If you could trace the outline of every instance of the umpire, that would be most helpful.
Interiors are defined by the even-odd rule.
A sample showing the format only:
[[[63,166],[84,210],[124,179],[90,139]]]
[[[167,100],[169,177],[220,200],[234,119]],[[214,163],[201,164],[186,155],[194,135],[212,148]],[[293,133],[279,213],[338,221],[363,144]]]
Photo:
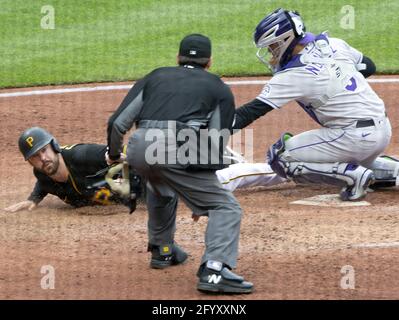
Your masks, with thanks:
[[[152,254],[151,267],[159,269],[184,262],[187,256],[185,252],[173,242],[176,228],[176,213],[179,196],[196,215],[208,215],[208,223],[205,236],[205,251],[197,275],[199,279],[197,290],[208,292],[250,293],[254,285],[231,271],[236,266],[242,210],[233,195],[222,187],[214,171],[223,167],[223,154],[227,141],[225,133],[231,130],[235,111],[234,98],[230,89],[217,76],[207,72],[211,64],[211,43],[209,38],[199,34],[191,34],[181,41],[177,61],[179,66],[158,68],[147,75],[133,86],[117,110],[111,117],[108,124],[108,162],[119,161],[124,135],[136,123],[136,128],[129,140],[127,154],[129,163],[147,182],[147,191],[146,200],[149,213],[148,227],[149,239],[149,250]],[[216,131],[221,134],[215,138],[210,132]],[[204,139],[204,132],[208,134]]]

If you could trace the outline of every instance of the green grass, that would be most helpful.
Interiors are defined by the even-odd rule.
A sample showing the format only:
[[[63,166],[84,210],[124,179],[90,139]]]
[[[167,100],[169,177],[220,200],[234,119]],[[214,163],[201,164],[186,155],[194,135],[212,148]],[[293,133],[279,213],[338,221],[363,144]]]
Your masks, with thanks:
[[[212,71],[223,76],[263,75],[269,72],[256,58],[252,38],[253,29],[265,14],[280,6],[300,11],[305,20],[308,30],[316,33],[328,30],[332,36],[343,38],[377,62],[378,73],[399,73],[399,0],[393,0],[335,0],[279,1],[265,0],[110,0],[0,0],[0,54],[0,87],[16,87],[51,84],[130,80],[141,77],[156,67],[174,64],[179,42],[184,35],[195,32],[204,33],[212,38],[214,62]],[[40,27],[42,5],[52,5],[55,9],[55,30],[45,30]],[[355,30],[344,30],[339,26],[342,18],[341,7],[349,4],[355,8]]]

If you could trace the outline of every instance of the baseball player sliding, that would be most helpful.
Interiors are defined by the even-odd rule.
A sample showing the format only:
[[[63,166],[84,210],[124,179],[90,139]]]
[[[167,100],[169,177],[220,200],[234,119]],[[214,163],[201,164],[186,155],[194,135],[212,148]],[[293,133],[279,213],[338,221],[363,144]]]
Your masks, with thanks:
[[[26,209],[31,210],[35,209],[42,200],[49,194],[53,194],[71,206],[78,207],[100,204],[105,205],[116,203],[125,204],[131,212],[135,210],[136,198],[140,192],[140,184],[139,177],[125,170],[115,170],[115,166],[109,167],[105,161],[106,146],[98,144],[79,144],[61,147],[53,136],[43,128],[33,127],[24,131],[19,138],[19,148],[24,158],[33,168],[33,172],[37,179],[35,186],[28,199],[8,207],[4,211],[14,212]]]
[[[135,175],[127,174],[113,166],[109,167],[104,160],[107,146],[99,144],[78,144],[70,146],[60,146],[54,136],[42,128],[33,127],[24,131],[19,138],[19,148],[26,161],[33,167],[33,172],[37,179],[35,186],[28,199],[10,206],[3,210],[10,212],[15,212],[27,209],[34,210],[47,194],[53,194],[69,205],[76,207],[95,205],[105,205],[118,203],[128,206],[130,210],[134,209],[135,202],[133,198],[125,192],[121,192],[121,185],[119,181],[128,181],[130,190],[135,190],[135,195],[139,194],[137,183],[130,180],[139,178]],[[231,157],[235,164],[221,170],[216,171],[217,176],[224,188],[233,191],[238,188],[254,186],[268,186],[286,181],[274,173],[267,163],[252,164],[247,162],[237,153],[230,149],[226,156]],[[109,176],[117,179],[107,178]]]
[[[248,163],[244,157],[235,151],[228,147],[227,146],[225,156],[231,159],[233,163],[224,169],[218,170],[215,172],[219,180],[224,188],[234,192],[237,189],[261,186],[268,187],[286,182],[288,180],[276,174],[272,169],[268,163]]]
[[[256,28],[254,35],[255,44],[259,49],[256,56],[271,68],[274,76],[254,100],[242,106],[236,110],[234,129],[242,129],[261,116],[274,109],[279,109],[291,101],[295,101],[322,127],[294,136],[286,132],[268,151],[268,160],[271,167],[280,177],[303,183],[325,183],[342,187],[340,195],[342,200],[358,200],[365,196],[367,188],[373,181],[384,186],[395,185],[398,172],[398,162],[391,158],[379,156],[389,144],[391,136],[391,126],[385,111],[384,103],[368,84],[365,78],[375,72],[375,65],[371,60],[342,40],[330,37],[324,33],[317,35],[306,32],[305,26],[299,13],[281,9],[277,9],[263,19]]]

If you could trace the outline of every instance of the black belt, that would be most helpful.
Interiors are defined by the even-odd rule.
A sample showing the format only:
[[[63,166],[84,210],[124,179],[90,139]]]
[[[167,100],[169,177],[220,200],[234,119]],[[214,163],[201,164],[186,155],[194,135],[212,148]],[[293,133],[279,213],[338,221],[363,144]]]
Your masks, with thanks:
[[[152,128],[165,129],[172,129],[174,124],[177,130],[178,130],[190,128],[196,130],[200,129],[202,126],[206,125],[206,121],[204,120],[191,120],[186,123],[180,122],[181,121],[169,120],[140,120],[138,123],[137,127],[140,128],[144,128],[148,129]]]
[[[361,121],[357,121],[356,128],[360,128],[373,126],[375,125],[374,120],[359,120]]]
[[[140,120],[137,127],[140,128],[145,128],[149,129],[152,128],[163,129],[167,129],[171,126],[170,125],[169,121],[159,120]]]

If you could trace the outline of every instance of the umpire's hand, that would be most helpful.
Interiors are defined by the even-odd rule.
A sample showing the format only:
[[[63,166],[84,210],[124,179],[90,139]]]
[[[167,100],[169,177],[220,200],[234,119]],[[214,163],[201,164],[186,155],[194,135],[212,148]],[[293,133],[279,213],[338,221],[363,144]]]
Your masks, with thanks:
[[[121,163],[125,161],[126,161],[127,158],[125,154],[124,153],[120,153],[120,155],[119,159],[115,160],[111,160],[109,157],[108,150],[105,154],[105,159],[108,165],[110,165],[116,163]]]

